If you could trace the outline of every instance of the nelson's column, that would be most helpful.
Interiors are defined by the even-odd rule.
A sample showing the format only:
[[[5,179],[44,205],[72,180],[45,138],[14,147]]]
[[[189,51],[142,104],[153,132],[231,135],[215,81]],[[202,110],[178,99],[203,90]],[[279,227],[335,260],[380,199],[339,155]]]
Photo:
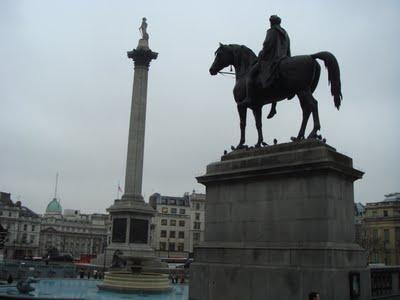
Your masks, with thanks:
[[[170,288],[167,277],[153,275],[149,280],[149,275],[143,273],[140,277],[147,276],[149,286],[143,287],[143,278],[138,279],[138,275],[143,271],[158,272],[162,267],[153,250],[150,246],[150,222],[155,213],[152,207],[144,201],[142,194],[142,182],[146,110],[149,63],[159,55],[149,48],[146,18],[143,18],[140,29],[142,37],[139,41],[137,48],[127,53],[129,58],[134,61],[134,73],[132,99],[128,143],[125,183],[125,190],[121,199],[116,199],[113,205],[106,210],[110,213],[112,224],[112,233],[111,242],[107,248],[107,264],[111,266],[112,273],[106,277],[103,285],[98,287],[102,289],[129,290],[143,289],[148,290],[162,290]],[[138,286],[134,285],[137,280]]]

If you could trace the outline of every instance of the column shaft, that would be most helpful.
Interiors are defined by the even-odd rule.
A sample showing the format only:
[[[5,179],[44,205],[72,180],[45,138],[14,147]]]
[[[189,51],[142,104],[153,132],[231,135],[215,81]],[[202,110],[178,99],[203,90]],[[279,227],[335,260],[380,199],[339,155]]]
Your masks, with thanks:
[[[127,155],[126,173],[125,180],[125,196],[140,196],[142,192],[143,160],[144,156],[145,126],[146,114],[146,110],[148,75],[148,70],[147,66],[136,66],[134,73],[132,100],[129,133]]]

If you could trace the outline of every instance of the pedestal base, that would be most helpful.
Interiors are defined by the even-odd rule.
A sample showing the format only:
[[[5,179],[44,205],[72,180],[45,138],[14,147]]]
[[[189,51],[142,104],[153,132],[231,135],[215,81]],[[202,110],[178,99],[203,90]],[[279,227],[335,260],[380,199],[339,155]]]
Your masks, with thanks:
[[[319,292],[322,299],[334,300],[339,299],[350,299],[350,283],[349,274],[355,272],[359,274],[362,288],[360,297],[353,299],[370,299],[369,270],[365,265],[366,258],[365,251],[354,245],[342,245],[307,248],[303,246],[297,247],[290,246],[284,247],[248,247],[229,245],[209,246],[196,247],[195,263],[191,264],[190,287],[190,300],[222,299],[237,299],[256,300],[260,299],[287,300],[307,299],[310,292],[315,291]]]
[[[195,251],[194,262],[191,266],[189,300],[241,299],[252,300],[264,299],[271,300],[304,300],[313,291],[320,293],[321,299],[330,300],[370,299],[370,283],[366,252],[355,244],[354,221],[353,181],[360,178],[362,173],[352,167],[352,160],[322,142],[306,140],[258,149],[235,151],[222,157],[221,161],[208,165],[206,174],[197,179],[206,186],[207,204],[206,208],[205,241]]]

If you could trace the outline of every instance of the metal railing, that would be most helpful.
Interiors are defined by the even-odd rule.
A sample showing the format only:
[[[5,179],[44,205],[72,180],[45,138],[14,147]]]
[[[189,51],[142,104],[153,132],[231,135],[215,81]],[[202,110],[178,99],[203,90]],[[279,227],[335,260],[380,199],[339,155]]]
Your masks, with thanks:
[[[372,299],[400,299],[400,266],[371,266],[371,287]]]
[[[46,264],[42,262],[24,261],[14,260],[7,260],[0,262],[0,280],[7,280],[8,276],[10,275],[15,279],[25,278],[31,276],[42,278],[76,278],[77,274],[77,267],[73,264],[62,264],[52,263]]]

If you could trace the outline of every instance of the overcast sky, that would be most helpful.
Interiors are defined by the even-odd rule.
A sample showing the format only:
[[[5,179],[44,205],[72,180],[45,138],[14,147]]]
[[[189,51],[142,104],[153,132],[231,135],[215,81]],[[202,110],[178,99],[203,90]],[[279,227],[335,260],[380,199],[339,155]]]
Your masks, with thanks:
[[[148,18],[151,49],[159,53],[158,59],[151,64],[149,78],[143,187],[145,198],[154,192],[179,196],[188,191],[204,191],[203,187],[196,183],[195,177],[204,173],[207,164],[220,158],[224,150],[239,142],[239,122],[232,94],[234,79],[220,75],[213,77],[208,73],[218,42],[244,44],[259,53],[271,14],[278,14],[291,39],[292,55],[309,54],[324,50],[332,52],[339,60],[344,98],[340,112],[336,110],[328,87],[326,70],[322,68],[320,83],[314,95],[319,102],[322,135],[339,151],[352,157],[355,167],[365,172],[364,178],[355,184],[355,202],[381,201],[386,193],[400,191],[399,153],[400,103],[399,91],[400,65],[400,1],[209,1],[77,1],[34,1],[0,0],[0,190],[12,193],[13,200],[19,200],[38,213],[43,213],[54,192],[55,173],[59,172],[59,195],[63,208],[79,209],[84,212],[105,212],[116,197],[118,182],[124,183],[127,141],[133,77],[133,64],[125,53],[135,47],[140,36],[138,29],[143,15]],[[302,115],[298,100],[278,102],[278,113],[272,121],[265,118],[268,108],[264,108],[263,127],[266,141],[270,143],[274,137],[283,143],[298,132]],[[248,144],[257,143],[253,117],[248,114]]]

